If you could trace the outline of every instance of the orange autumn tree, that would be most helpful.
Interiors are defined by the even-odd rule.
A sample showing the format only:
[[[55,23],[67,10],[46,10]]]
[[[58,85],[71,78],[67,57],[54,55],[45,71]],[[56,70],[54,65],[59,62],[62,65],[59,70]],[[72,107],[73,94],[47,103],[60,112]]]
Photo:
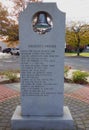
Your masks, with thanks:
[[[7,9],[3,6],[1,2],[0,3],[0,35],[4,36],[7,35],[7,30],[9,26],[9,22],[8,15],[9,15]]]
[[[42,2],[42,0],[11,0],[14,4],[12,14],[13,15],[17,17],[18,17],[20,12],[27,7],[28,3],[37,2]]]
[[[13,2],[13,8],[11,12],[10,13],[10,17],[12,17],[12,20],[9,20],[12,22],[10,23],[11,25],[8,30],[7,39],[5,39],[9,42],[11,43],[9,44],[13,44],[13,41],[18,43],[19,37],[18,22],[18,18],[21,11],[23,11],[23,9],[25,9],[27,7],[28,3],[37,2],[42,2],[42,0],[9,0]]]

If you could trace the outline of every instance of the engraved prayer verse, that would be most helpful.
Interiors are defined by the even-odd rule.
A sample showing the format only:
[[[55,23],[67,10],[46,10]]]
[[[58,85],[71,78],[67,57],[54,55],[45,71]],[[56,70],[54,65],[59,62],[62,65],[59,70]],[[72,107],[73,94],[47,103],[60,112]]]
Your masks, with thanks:
[[[22,50],[21,53],[21,65],[23,69],[21,70],[22,86],[22,96],[48,96],[58,94],[60,93],[57,90],[56,92],[55,86],[58,86],[58,84],[54,78],[56,66],[56,64],[55,64],[58,59],[59,55],[57,55],[56,49],[56,45],[29,45],[28,48],[28,50]]]

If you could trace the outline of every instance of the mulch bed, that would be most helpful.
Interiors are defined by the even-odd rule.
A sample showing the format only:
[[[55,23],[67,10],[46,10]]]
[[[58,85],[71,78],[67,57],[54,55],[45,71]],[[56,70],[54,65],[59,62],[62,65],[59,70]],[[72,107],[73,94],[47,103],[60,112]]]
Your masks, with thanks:
[[[0,82],[0,84],[6,84],[15,83],[19,83],[20,82],[20,78],[17,79],[13,81],[14,80],[5,80]],[[76,83],[74,82],[70,79],[64,78],[64,82],[67,83]],[[89,87],[89,82],[85,82],[81,83],[77,83],[75,84],[88,85]]]
[[[17,79],[13,81],[14,80],[4,80],[0,82],[0,84],[4,84],[15,83],[19,83],[20,82],[20,78]]]

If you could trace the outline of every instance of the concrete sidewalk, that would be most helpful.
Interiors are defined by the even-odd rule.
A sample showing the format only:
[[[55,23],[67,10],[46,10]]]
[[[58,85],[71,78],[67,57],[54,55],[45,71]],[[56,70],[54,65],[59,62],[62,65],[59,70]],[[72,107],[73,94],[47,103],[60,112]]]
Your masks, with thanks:
[[[74,120],[75,128],[75,130],[89,130],[89,86],[85,86],[76,84],[71,84],[65,83],[64,86],[65,90],[64,97],[64,105],[67,105],[69,108],[71,112],[72,116]],[[20,105],[20,84],[18,83],[12,83],[14,84],[10,84],[0,85],[0,130],[11,130],[11,118],[15,109],[17,105]]]

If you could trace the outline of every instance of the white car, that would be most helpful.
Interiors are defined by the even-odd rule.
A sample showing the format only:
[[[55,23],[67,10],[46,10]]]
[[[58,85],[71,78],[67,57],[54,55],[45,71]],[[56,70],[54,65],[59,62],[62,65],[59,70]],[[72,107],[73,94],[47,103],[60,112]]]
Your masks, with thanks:
[[[20,51],[19,48],[11,48],[10,54],[11,53],[13,55],[20,55]]]

